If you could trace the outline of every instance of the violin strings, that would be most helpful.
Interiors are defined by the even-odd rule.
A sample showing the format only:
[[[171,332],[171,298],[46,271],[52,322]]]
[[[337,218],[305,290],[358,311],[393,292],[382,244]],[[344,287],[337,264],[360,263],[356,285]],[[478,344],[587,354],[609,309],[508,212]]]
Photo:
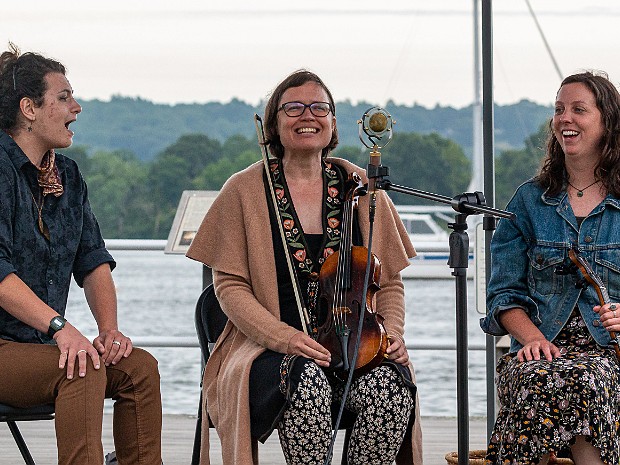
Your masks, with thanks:
[[[340,330],[344,326],[346,319],[346,314],[342,310],[344,299],[343,293],[346,292],[345,285],[346,281],[348,261],[343,258],[343,254],[350,249],[351,234],[348,230],[349,224],[351,223],[350,218],[352,206],[350,202],[346,202],[344,206],[343,219],[343,224],[341,230],[341,240],[336,280],[337,286],[336,292],[334,292],[334,299],[332,310],[335,320],[336,325]]]

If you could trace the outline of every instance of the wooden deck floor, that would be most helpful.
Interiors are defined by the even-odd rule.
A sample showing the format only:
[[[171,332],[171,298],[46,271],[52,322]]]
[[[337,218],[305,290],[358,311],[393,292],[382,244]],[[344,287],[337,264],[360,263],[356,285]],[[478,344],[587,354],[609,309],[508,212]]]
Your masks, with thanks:
[[[163,430],[163,457],[165,465],[190,465],[196,421],[194,417],[181,415],[165,415]],[[424,440],[424,449],[425,465],[447,465],[444,457],[446,453],[457,450],[457,418],[424,417],[422,421]],[[56,463],[55,435],[53,421],[21,422],[19,426],[35,460],[38,465],[52,465]],[[0,465],[15,465],[24,464],[6,424],[0,424]],[[260,461],[261,465],[283,465],[284,461],[279,445],[277,434],[273,434],[265,444],[259,446]],[[472,419],[469,424],[470,434],[470,450],[485,448],[486,428],[486,419]],[[211,429],[211,464],[222,465],[219,444],[215,432]],[[108,452],[113,449],[111,430],[111,415],[104,415],[104,449]],[[334,455],[334,464],[339,463],[344,434],[339,434]]]

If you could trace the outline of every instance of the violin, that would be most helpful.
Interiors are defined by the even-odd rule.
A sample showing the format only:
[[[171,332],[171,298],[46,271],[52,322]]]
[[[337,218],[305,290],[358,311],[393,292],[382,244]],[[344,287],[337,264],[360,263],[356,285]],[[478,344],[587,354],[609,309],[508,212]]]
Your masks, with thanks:
[[[568,272],[579,271],[584,281],[575,284],[579,287],[587,287],[588,284],[592,285],[598,297],[601,306],[611,302],[607,289],[600,277],[595,273],[589,263],[580,255],[578,251],[574,249],[570,249],[568,253],[569,260],[576,269],[571,270],[569,265],[564,267]],[[611,339],[611,344],[613,347],[617,358],[620,360],[620,350],[618,337],[615,332],[609,331]],[[552,451],[550,452],[548,464],[558,464],[557,454]]]
[[[318,278],[321,291],[318,303],[319,315],[324,315],[324,322],[318,327],[316,340],[331,352],[332,358],[330,366],[327,370],[340,378],[352,368],[355,377],[366,373],[379,365],[384,358],[389,344],[387,333],[383,324],[383,317],[372,309],[374,294],[380,289],[379,282],[381,270],[380,260],[371,253],[370,273],[367,287],[365,283],[368,260],[368,248],[352,245],[353,226],[353,212],[359,196],[367,193],[358,173],[352,173],[346,183],[341,232],[340,249],[326,259],[322,267]],[[350,366],[354,356],[360,318],[362,318],[359,349],[354,368]],[[366,295],[362,295],[366,287]]]
[[[600,277],[595,273],[587,261],[574,249],[570,249],[568,255],[570,260],[577,268],[586,282],[592,285],[598,297],[600,305],[602,306],[611,302],[607,289]],[[611,345],[613,347],[617,357],[620,361],[620,348],[618,336],[615,332],[609,331],[611,339]]]

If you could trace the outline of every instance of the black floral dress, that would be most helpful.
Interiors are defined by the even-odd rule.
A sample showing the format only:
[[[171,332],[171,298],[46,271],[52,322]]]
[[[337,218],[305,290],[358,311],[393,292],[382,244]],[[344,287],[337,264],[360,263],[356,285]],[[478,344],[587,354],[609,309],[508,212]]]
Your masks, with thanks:
[[[557,452],[567,448],[574,443],[576,436],[583,436],[601,451],[601,458],[604,463],[616,465],[620,462],[620,366],[613,350],[598,346],[589,333],[577,308],[554,343],[564,355],[550,362],[546,360],[519,362],[515,353],[505,355],[499,362],[497,368],[499,401],[501,406],[488,447],[487,460],[489,464],[536,464],[543,456],[551,451]]]

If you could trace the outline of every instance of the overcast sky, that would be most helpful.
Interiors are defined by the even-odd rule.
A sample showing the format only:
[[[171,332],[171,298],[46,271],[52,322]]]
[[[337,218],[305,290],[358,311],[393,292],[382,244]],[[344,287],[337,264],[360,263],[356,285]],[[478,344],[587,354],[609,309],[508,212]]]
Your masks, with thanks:
[[[389,100],[402,104],[466,106],[474,101],[473,40],[473,0],[416,1],[316,0],[308,3],[285,0],[228,0],[217,2],[210,0],[143,1],[119,0],[27,0],[1,3],[0,12],[0,39],[4,50],[11,39],[24,51],[33,50],[58,59],[68,68],[68,76],[78,98],[107,100],[113,95],[136,96],[162,103],[229,101],[234,97],[253,104],[265,99],[276,84],[293,70],[303,67],[316,71],[331,89],[336,100],[363,101],[382,106]],[[529,0],[563,76],[589,68],[605,70],[617,87],[620,82],[620,2],[613,0]],[[494,0],[494,95],[497,103],[513,103],[525,98],[544,104],[552,104],[560,79],[524,0]]]

